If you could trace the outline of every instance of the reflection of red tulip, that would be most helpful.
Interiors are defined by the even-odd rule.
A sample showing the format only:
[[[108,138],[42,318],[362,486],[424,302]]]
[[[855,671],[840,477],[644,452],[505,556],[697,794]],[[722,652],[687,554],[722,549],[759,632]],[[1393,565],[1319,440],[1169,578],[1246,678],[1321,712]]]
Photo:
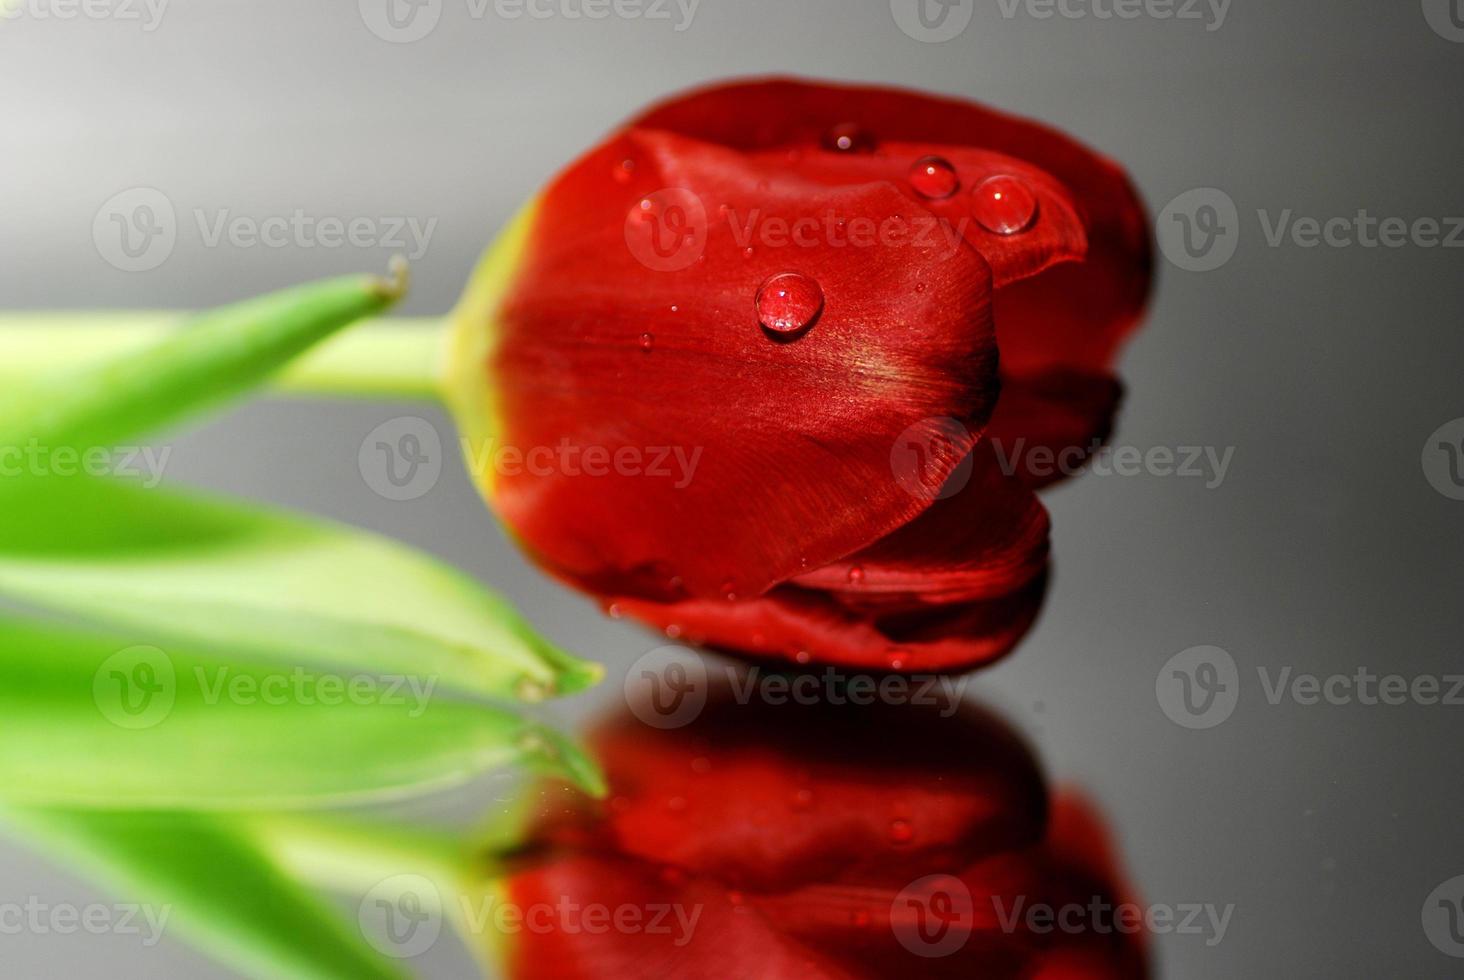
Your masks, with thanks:
[[[1107,366],[1141,310],[1148,283],[1147,220],[1121,169],[1057,132],[970,104],[896,91],[775,81],[713,87],[651,109],[570,166],[512,228],[457,311],[456,406],[470,444],[546,454],[571,446],[576,464],[478,471],[487,493],[512,530],[544,565],[636,617],[710,644],[757,655],[894,670],[949,669],[986,662],[1010,648],[1032,619],[1045,568],[1047,519],[1018,460],[1012,480],[991,451],[970,452],[984,430],[1032,445],[1083,445],[1104,430],[1118,395]]]
[[[1049,809],[1041,778],[1028,751],[1002,723],[980,713],[905,705],[786,707],[736,703],[724,689],[686,729],[657,732],[626,716],[602,728],[592,740],[610,782],[612,798],[603,805],[551,791],[522,862],[504,884],[503,898],[518,910],[603,907],[621,913],[623,926],[590,931],[564,919],[556,927],[521,930],[506,943],[509,974],[516,978],[635,976],[696,977],[1041,977],[1047,980],[1144,977],[1143,952],[1135,937],[1085,928],[1036,932],[1013,920],[1013,908],[1113,900],[1115,885],[1104,835],[1085,809],[1066,802]],[[649,909],[665,907],[672,926],[655,932],[644,927]]]

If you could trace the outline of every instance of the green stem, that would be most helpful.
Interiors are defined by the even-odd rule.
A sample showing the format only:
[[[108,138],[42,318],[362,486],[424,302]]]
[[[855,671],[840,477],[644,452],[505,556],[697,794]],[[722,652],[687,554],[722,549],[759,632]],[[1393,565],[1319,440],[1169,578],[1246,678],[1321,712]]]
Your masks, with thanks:
[[[366,321],[317,345],[282,371],[272,383],[275,391],[293,394],[441,400],[443,392],[447,344],[446,319],[393,317]],[[0,313],[0,389],[58,370],[78,367],[93,359],[100,361],[155,342],[188,323],[191,315],[180,311],[50,311]]]

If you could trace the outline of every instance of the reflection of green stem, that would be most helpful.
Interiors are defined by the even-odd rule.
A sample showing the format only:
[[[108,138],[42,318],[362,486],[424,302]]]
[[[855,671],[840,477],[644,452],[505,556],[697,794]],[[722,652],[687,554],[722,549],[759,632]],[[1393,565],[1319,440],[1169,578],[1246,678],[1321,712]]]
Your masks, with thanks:
[[[276,391],[295,394],[371,397],[440,399],[446,366],[446,321],[438,318],[392,318],[368,321],[319,344],[283,370],[273,383]],[[0,389],[57,370],[77,367],[93,359],[100,361],[156,341],[187,322],[187,314],[165,311],[94,312],[0,313]]]

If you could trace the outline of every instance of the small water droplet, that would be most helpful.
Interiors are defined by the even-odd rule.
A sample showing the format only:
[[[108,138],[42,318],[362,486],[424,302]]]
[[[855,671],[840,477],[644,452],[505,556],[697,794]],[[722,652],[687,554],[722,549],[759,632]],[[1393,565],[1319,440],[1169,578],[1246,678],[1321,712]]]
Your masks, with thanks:
[[[807,650],[799,650],[795,655],[795,661],[800,664],[808,664],[811,660],[811,653]]]
[[[978,223],[989,232],[1003,236],[1016,234],[1030,227],[1038,210],[1038,200],[1028,185],[1018,178],[1006,175],[998,175],[986,179],[973,190],[973,210]]]
[[[847,153],[871,153],[876,147],[876,141],[871,133],[855,123],[843,123],[833,127],[825,133],[821,141],[824,148],[832,152]]]
[[[925,283],[921,282],[916,284],[914,288],[917,293],[923,293],[927,287]]]
[[[904,655],[898,651],[892,651],[887,656],[887,663],[891,670],[899,670],[903,669],[905,664]]]
[[[938,156],[927,156],[917,161],[911,168],[908,178],[913,189],[923,197],[930,199],[942,199],[950,197],[958,190],[960,183],[955,167],[948,161]]]
[[[632,178],[636,165],[634,160],[627,158],[618,163],[613,170],[613,178],[619,183],[628,183]]]
[[[800,273],[786,272],[772,276],[765,281],[756,294],[755,307],[759,322],[767,330],[777,334],[792,335],[800,333],[810,328],[822,312],[824,301],[822,289],[815,280]]]
[[[737,589],[735,581],[728,579],[721,584],[720,590],[725,599],[729,601],[735,601],[737,597]]]
[[[643,352],[650,353],[654,345],[654,335],[648,331],[640,335],[639,344]]]
[[[617,603],[612,603],[607,606],[606,611],[609,617],[613,619],[621,619],[624,614],[623,608]]]
[[[901,819],[897,819],[891,822],[889,833],[890,839],[894,844],[908,844],[913,840],[914,836],[913,828],[909,821]]]
[[[744,259],[751,259],[755,253],[755,249],[751,246],[747,246],[742,249],[742,255]]]
[[[679,305],[673,303],[670,307],[670,313],[679,313]]]
[[[850,584],[862,584],[865,579],[865,572],[861,565],[853,565],[848,569],[847,578]]]
[[[667,637],[671,639],[678,639],[682,634],[683,630],[682,626],[675,624],[671,624],[664,627],[664,632]]]

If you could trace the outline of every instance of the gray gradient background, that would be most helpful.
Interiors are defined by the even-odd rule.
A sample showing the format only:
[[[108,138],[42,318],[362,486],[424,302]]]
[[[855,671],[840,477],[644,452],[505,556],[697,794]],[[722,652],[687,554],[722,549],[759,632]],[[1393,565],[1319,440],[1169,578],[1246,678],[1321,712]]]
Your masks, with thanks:
[[[411,215],[440,221],[404,313],[445,311],[495,228],[556,169],[641,104],[703,79],[772,71],[895,83],[968,96],[1052,122],[1124,161],[1155,211],[1190,187],[1218,186],[1238,202],[1244,227],[1235,259],[1206,275],[1162,265],[1152,316],[1121,362],[1129,393],[1115,442],[1135,446],[1235,446],[1234,464],[1219,489],[1179,478],[1087,476],[1051,494],[1057,574],[1042,620],[1013,659],[977,678],[971,688],[1029,734],[1055,779],[1084,785],[1110,813],[1139,892],[1151,903],[1236,903],[1228,935],[1216,948],[1182,935],[1155,943],[1161,977],[1450,976],[1460,969],[1424,938],[1419,911],[1433,886],[1464,871],[1464,767],[1457,758],[1464,708],[1267,705],[1255,670],[1445,672],[1461,669],[1464,505],[1433,492],[1419,467],[1425,438],[1464,411],[1464,279],[1458,250],[1266,247],[1255,210],[1315,215],[1464,216],[1464,47],[1432,32],[1416,1],[1233,3],[1219,31],[1195,22],[1008,19],[984,0],[963,35],[943,44],[917,43],[897,29],[885,0],[704,0],[685,32],[665,21],[468,18],[464,0],[448,0],[437,31],[415,44],[389,45],[367,31],[353,2],[175,0],[154,33],[114,20],[0,22],[0,303],[9,308],[204,306],[331,273],[383,267],[386,251],[206,248],[187,219],[175,253],[158,270],[128,275],[105,264],[91,242],[92,215],[111,194],[139,184],[161,188],[179,205],[266,215],[302,207],[316,215]],[[169,476],[316,511],[398,536],[449,559],[503,590],[557,641],[611,665],[604,688],[561,709],[577,719],[617,700],[623,668],[657,641],[535,573],[494,526],[456,464],[427,497],[398,504],[375,495],[356,470],[361,438],[404,405],[254,403],[179,441]],[[228,975],[177,940],[147,950],[130,936],[0,935],[0,972],[7,976],[215,977]],[[1233,718],[1211,731],[1189,731],[1169,722],[1155,701],[1155,675],[1168,657],[1197,643],[1224,646],[1241,666],[1242,697]],[[85,902],[99,893],[29,853],[0,849],[0,901]],[[446,941],[417,964],[429,976],[466,975],[466,956]]]

